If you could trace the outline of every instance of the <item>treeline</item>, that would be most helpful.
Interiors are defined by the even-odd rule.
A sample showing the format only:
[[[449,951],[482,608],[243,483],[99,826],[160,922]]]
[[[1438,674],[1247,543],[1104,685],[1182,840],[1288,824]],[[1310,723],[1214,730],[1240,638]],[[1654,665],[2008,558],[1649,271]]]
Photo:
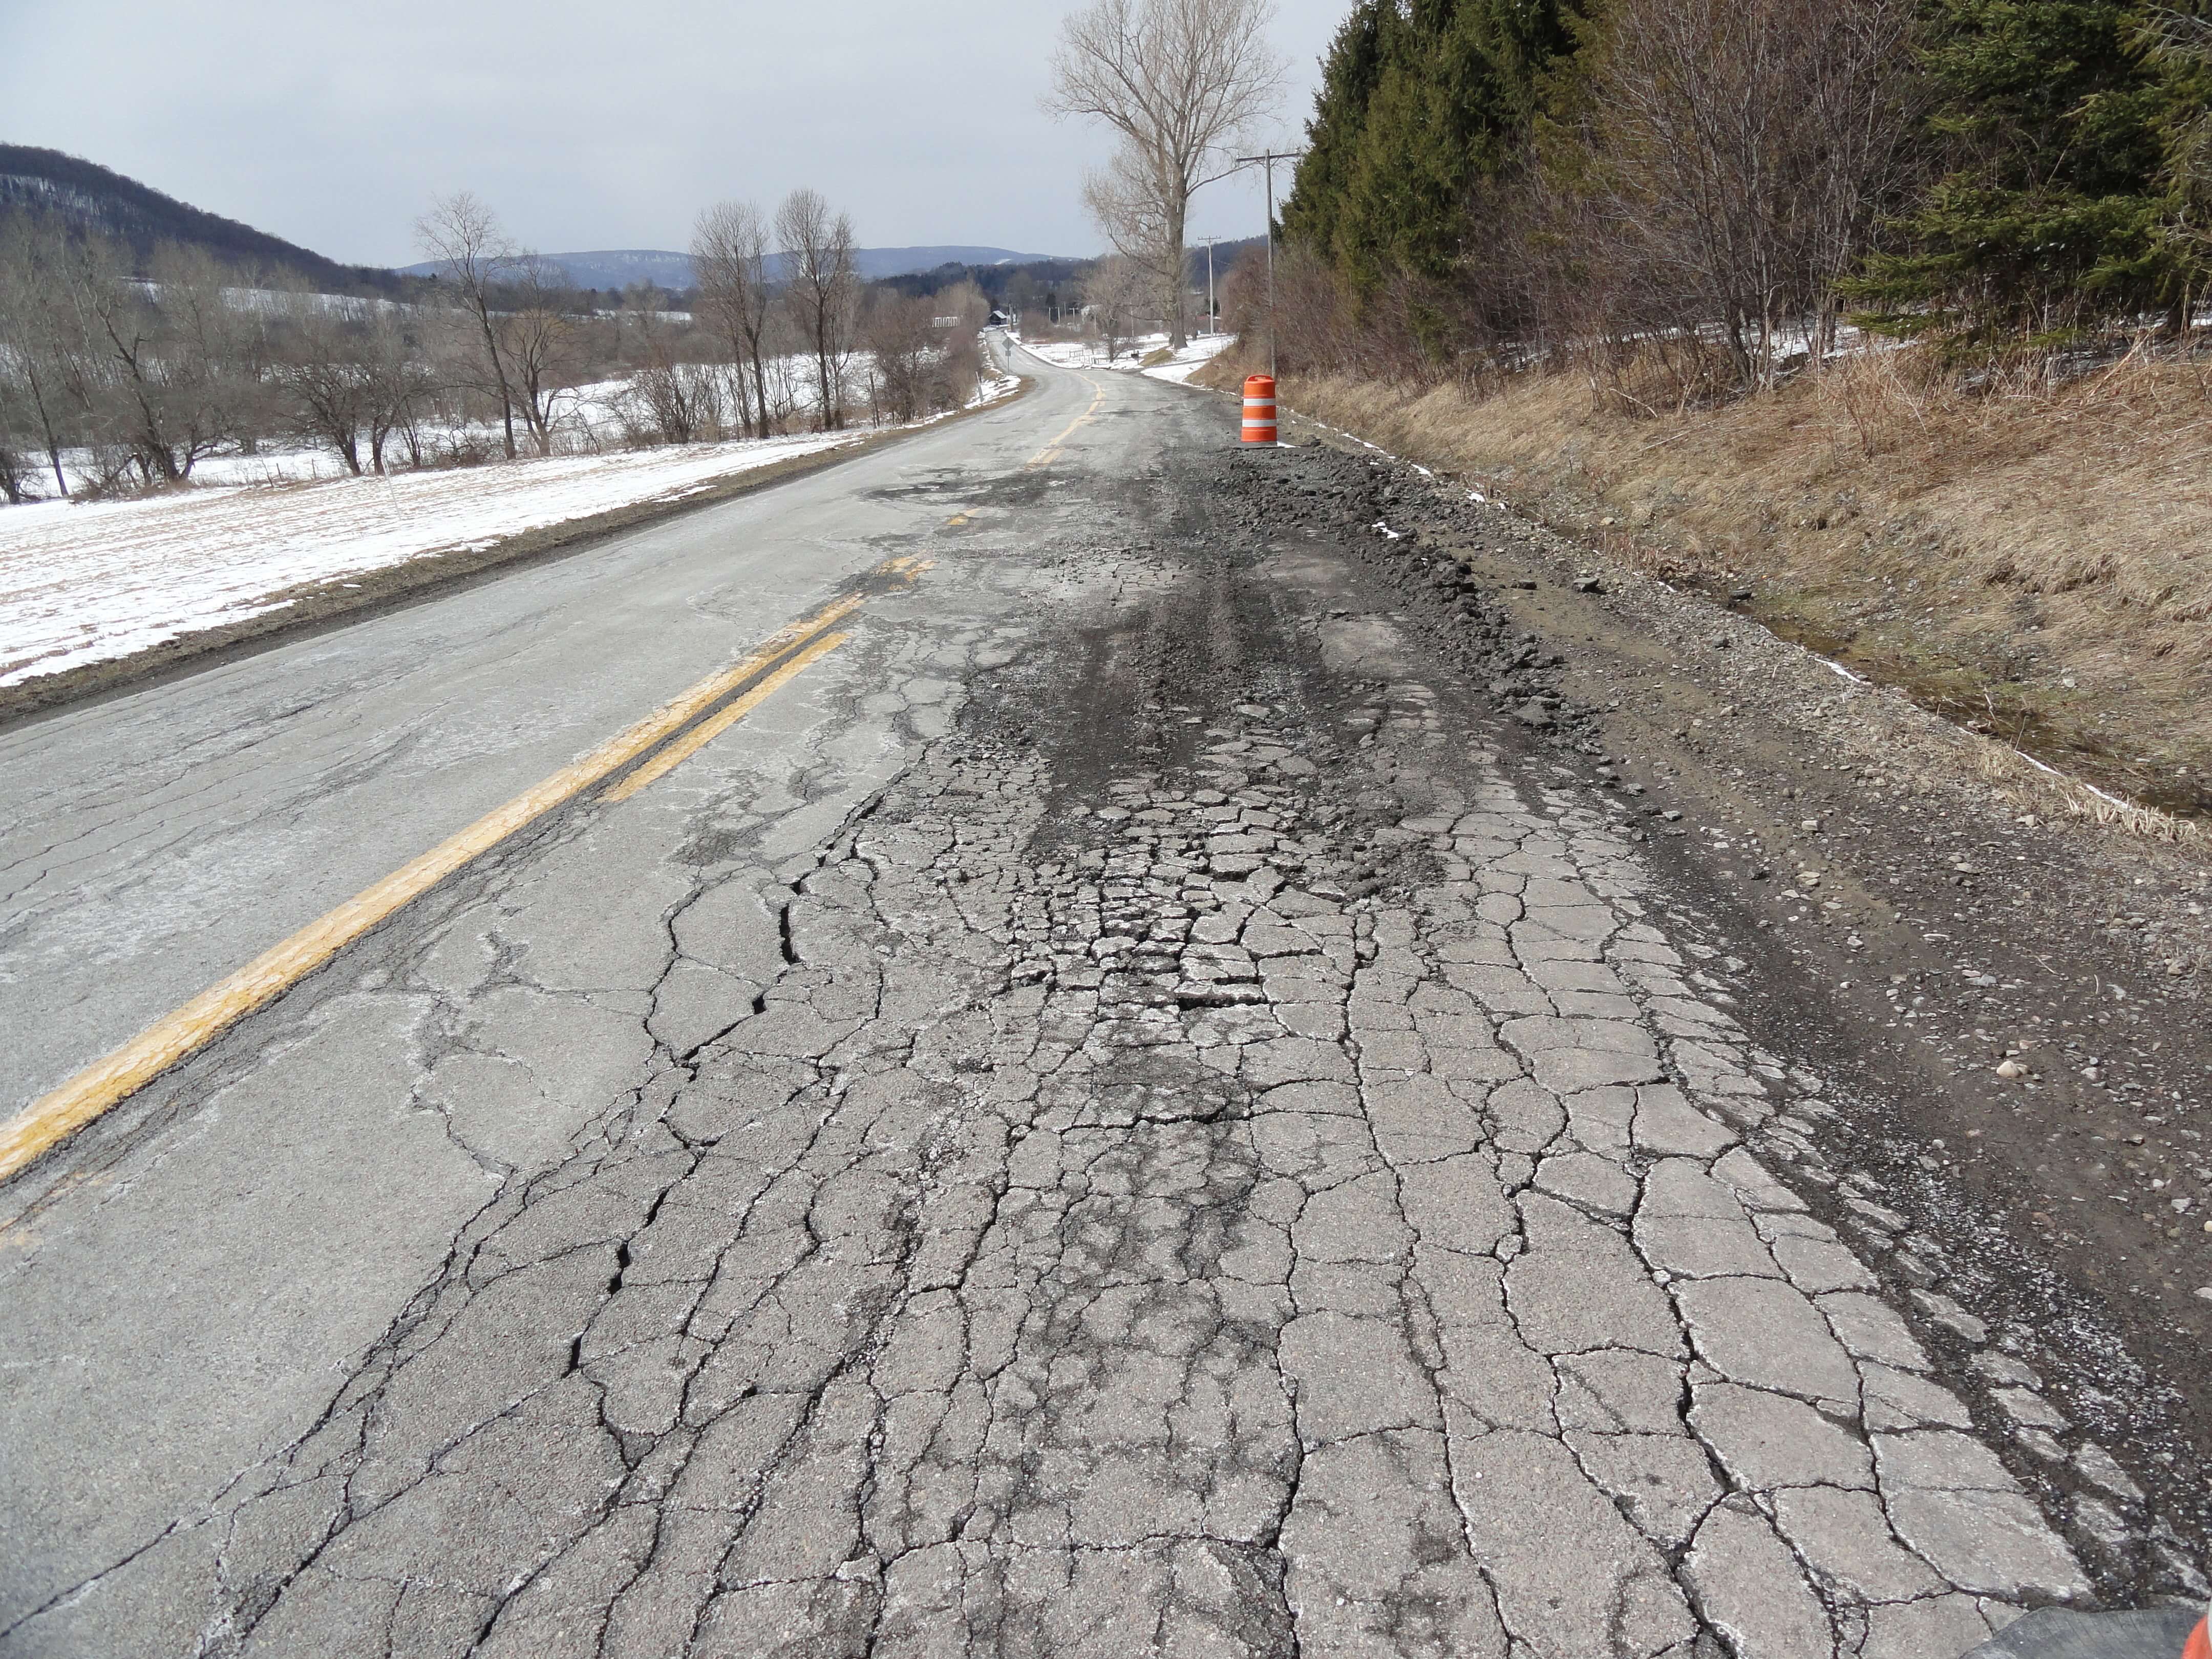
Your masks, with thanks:
[[[16,214],[0,225],[0,497],[15,503],[41,495],[106,495],[186,483],[209,457],[309,446],[332,454],[352,473],[470,465],[523,453],[720,440],[912,419],[961,405],[975,395],[984,367],[977,336],[989,307],[971,284],[924,296],[868,287],[853,271],[853,227],[812,191],[790,196],[770,220],[746,204],[724,204],[702,215],[692,250],[700,278],[688,310],[642,287],[613,307],[570,285],[558,267],[515,244],[485,205],[465,194],[439,202],[418,225],[418,238],[441,271],[404,299],[324,293],[295,273],[235,265],[200,247],[161,245],[144,260],[123,240],[56,212]]]
[[[2197,12],[2137,0],[1360,0],[1327,55],[1304,156],[1284,208],[1279,330],[1294,362],[1394,375],[1472,374],[1586,358],[1615,386],[1678,400],[1772,380],[1832,345],[1841,319],[1934,343],[1950,363],[2080,347],[2112,329],[2187,329],[2212,271],[2212,25]]]
[[[994,264],[946,264],[930,270],[896,274],[877,278],[877,284],[918,296],[965,283],[972,283],[992,304],[1030,311],[1055,294],[1073,292],[1079,288],[1081,277],[1094,262],[1089,259],[1066,258]]]

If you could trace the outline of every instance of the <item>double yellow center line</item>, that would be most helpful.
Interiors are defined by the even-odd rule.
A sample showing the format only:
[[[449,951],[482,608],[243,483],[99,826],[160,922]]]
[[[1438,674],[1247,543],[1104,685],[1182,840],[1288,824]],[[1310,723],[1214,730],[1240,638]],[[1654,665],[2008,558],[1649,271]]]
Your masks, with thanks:
[[[1087,409],[1024,465],[1031,468],[1045,465],[1056,459],[1066,440],[1079,428],[1093,418],[1106,396],[1106,386],[1085,375],[1078,376],[1094,388],[1094,397]]]
[[[626,800],[675,768],[849,636],[833,629],[874,595],[912,586],[930,562],[900,556],[876,567],[859,588],[789,623],[749,655],[695,684],[651,714],[289,937],[33,1103],[0,1129],[0,1180],[4,1180],[306,976],[429,889],[556,809],[612,779],[596,799],[608,804]]]

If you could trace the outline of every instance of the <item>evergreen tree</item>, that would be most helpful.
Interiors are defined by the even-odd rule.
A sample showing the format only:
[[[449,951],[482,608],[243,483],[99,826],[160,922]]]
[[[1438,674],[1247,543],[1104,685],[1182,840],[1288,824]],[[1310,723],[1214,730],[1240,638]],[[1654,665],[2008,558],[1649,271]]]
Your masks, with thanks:
[[[1369,0],[1347,21],[1332,49],[1310,136],[1311,146],[1284,216],[1285,232],[1316,249],[1358,289],[1367,289],[1393,272],[1438,280],[1449,275],[1467,241],[1471,192],[1478,181],[1494,177],[1522,145],[1534,116],[1540,78],[1569,40],[1559,0],[1413,0],[1403,6]]]
[[[1891,307],[1931,307],[1975,337],[2057,335],[2094,317],[2168,302],[2178,275],[2172,246],[2161,229],[2167,213],[2166,134],[2188,80],[2142,50],[2153,8],[2141,0],[1927,0],[1921,60],[1933,100],[1925,133],[1936,176],[1912,210],[1891,227],[1900,245],[1872,260],[1855,294]]]
[[[1349,174],[1366,124],[1369,106],[1381,75],[1382,30],[1393,13],[1391,0],[1361,0],[1337,33],[1322,63],[1322,77],[1313,114],[1305,125],[1308,143],[1279,215],[1284,237],[1328,256],[1333,253]]]
[[[2185,324],[2198,297],[2212,281],[2212,19],[2185,12],[2155,12],[2144,41],[2146,56],[2159,72],[2168,94],[2160,124],[2162,202],[2160,254],[2167,264],[2167,296]]]

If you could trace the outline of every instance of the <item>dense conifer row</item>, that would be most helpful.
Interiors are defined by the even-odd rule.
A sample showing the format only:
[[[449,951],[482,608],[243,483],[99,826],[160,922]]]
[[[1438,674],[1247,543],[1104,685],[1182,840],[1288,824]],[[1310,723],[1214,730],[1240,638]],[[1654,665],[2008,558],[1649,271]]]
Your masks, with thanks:
[[[1840,314],[1972,351],[2057,344],[2153,319],[2185,327],[2212,270],[2212,23],[2201,0],[2178,9],[2144,0],[1360,0],[1326,54],[1305,155],[1280,219],[1295,264],[1287,329],[1319,357],[1399,355],[1425,369],[1559,350],[1562,342],[1685,337],[1739,381],[1761,381],[1831,339]]]

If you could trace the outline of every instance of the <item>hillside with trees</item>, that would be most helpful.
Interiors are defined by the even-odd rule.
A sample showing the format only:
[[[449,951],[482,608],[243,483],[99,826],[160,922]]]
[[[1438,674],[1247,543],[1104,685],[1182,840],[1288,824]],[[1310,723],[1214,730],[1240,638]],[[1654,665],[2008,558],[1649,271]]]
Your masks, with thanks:
[[[235,270],[286,270],[333,293],[392,292],[402,286],[395,272],[376,267],[348,266],[249,226],[189,205],[107,167],[54,149],[0,143],[0,227],[23,218],[55,218],[96,233],[125,247],[137,274],[147,274],[158,248],[198,248]]]

